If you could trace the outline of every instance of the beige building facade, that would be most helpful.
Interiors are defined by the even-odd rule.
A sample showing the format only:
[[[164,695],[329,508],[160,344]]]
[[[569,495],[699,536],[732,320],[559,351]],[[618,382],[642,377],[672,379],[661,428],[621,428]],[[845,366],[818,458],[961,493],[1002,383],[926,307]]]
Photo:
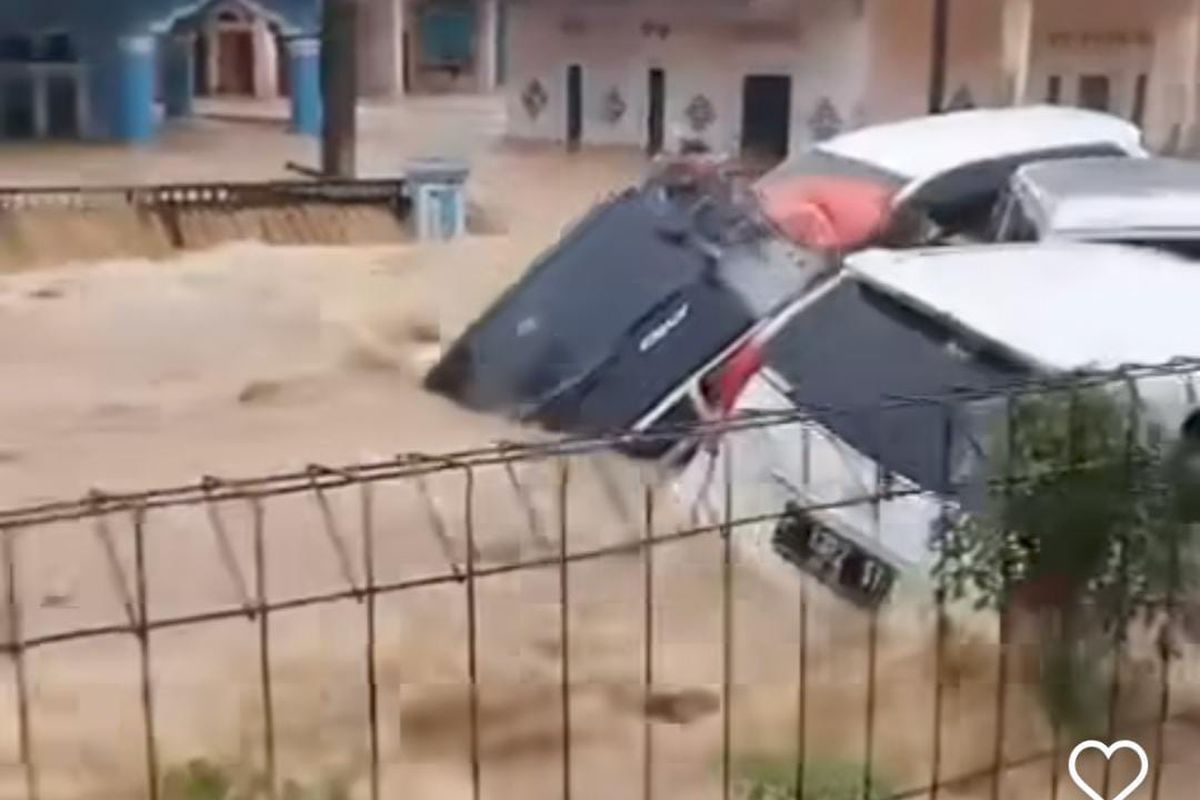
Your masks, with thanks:
[[[558,0],[509,0],[507,35],[509,81],[507,87],[510,132],[514,137],[588,144],[636,145],[653,149],[691,138],[726,153],[748,150],[791,151],[849,128],[926,112],[930,101],[934,0]],[[1048,102],[1105,109],[1143,124],[1151,146],[1172,151],[1194,147],[1200,103],[1200,0],[950,0],[943,109]]]

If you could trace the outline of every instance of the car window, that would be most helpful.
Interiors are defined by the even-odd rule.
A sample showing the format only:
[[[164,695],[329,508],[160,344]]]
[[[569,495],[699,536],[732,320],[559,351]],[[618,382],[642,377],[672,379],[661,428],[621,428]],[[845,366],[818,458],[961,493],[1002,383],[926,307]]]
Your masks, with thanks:
[[[995,204],[988,237],[988,241],[1005,242],[1033,242],[1040,239],[1037,228],[1028,215],[1020,196],[1007,188],[1002,194],[1000,200]]]
[[[921,399],[996,390],[1028,377],[1028,369],[982,342],[973,342],[938,322],[856,281],[847,280],[789,321],[765,347],[765,361],[788,385],[790,399],[849,445],[924,488],[949,493],[954,466],[943,462],[946,454],[959,461],[966,438],[959,430],[959,455],[942,453],[941,445],[947,412],[959,418],[957,404],[924,403]]]
[[[1095,144],[1051,149],[973,163],[945,173],[925,183],[904,202],[924,209],[937,225],[950,234],[961,233],[984,239],[988,234],[994,208],[1001,193],[1015,171],[1024,164],[1053,159],[1101,156],[1120,156],[1128,155],[1113,144]]]

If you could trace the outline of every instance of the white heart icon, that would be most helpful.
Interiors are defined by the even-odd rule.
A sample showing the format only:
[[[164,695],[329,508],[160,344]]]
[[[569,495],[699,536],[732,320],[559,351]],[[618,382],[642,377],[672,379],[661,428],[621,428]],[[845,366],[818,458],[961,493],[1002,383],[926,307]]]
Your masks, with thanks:
[[[1140,770],[1137,776],[1118,794],[1111,800],[1124,800],[1144,782],[1149,768],[1148,759],[1144,749],[1136,743],[1128,740],[1118,741],[1110,745],[1094,740],[1087,740],[1078,744],[1071,753],[1068,766],[1070,776],[1079,789],[1092,800],[1106,800],[1079,776],[1076,765],[1079,755],[1086,750],[1095,749],[1103,753],[1107,759],[1111,760],[1112,754],[1121,749],[1133,751],[1140,760]]]

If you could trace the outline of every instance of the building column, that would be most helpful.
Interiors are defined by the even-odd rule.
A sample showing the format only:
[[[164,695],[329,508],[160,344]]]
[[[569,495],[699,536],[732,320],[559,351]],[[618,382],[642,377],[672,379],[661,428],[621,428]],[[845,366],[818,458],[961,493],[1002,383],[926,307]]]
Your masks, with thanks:
[[[164,88],[165,112],[168,117],[177,118],[190,116],[193,112],[195,89],[194,51],[195,43],[195,35],[189,32],[170,35],[167,41],[167,51],[165,61],[165,84]]]
[[[1003,62],[1005,74],[1009,84],[1009,101],[1011,105],[1021,105],[1029,102],[1029,79],[1033,54],[1033,42],[1035,7],[1032,0],[1011,0],[1004,5],[1003,16]]]
[[[1167,83],[1168,88],[1154,93],[1165,106],[1182,110],[1178,131],[1170,131],[1162,143],[1168,151],[1190,155],[1200,151],[1200,0],[1191,0],[1182,10],[1179,20],[1184,46],[1182,61],[1182,74],[1177,77],[1174,65],[1165,69],[1156,64],[1152,81],[1156,83]],[[1177,94],[1173,81],[1178,79],[1182,85]]]
[[[406,93],[405,81],[406,61],[405,35],[407,16],[407,0],[391,0],[392,29],[391,34],[394,56],[392,67],[393,73],[393,86],[392,95],[401,96]]]
[[[509,52],[508,51],[509,23],[509,0],[496,0],[497,6],[497,25],[496,46],[497,50],[496,67],[496,80],[498,86],[506,85],[507,81]]]
[[[155,39],[152,35],[137,35],[118,38],[115,57],[109,67],[107,84],[109,91],[104,92],[109,136],[118,140],[133,143],[144,142],[153,138],[156,126],[155,91],[156,76]]]
[[[214,16],[208,20],[204,30],[201,35],[206,39],[204,71],[205,69],[206,93],[210,96],[219,95],[220,55],[221,39],[218,26]]]
[[[46,139],[49,133],[49,106],[48,75],[45,70],[34,67],[30,73],[33,126],[33,138],[38,139]]]
[[[254,94],[256,98],[262,99],[276,97],[278,93],[277,72],[277,56],[273,34],[266,20],[261,17],[255,17],[252,23],[254,86]]]
[[[83,140],[90,135],[93,129],[93,122],[91,118],[91,108],[89,86],[89,73],[86,65],[77,65],[75,74],[76,84],[75,102],[76,124],[76,135]]]
[[[360,4],[357,16],[357,43],[356,52],[359,88],[362,96],[381,97],[394,97],[403,94],[403,56],[404,0],[371,0]]]
[[[478,27],[476,41],[476,68],[480,91],[491,92],[497,88],[498,33],[499,21],[498,0],[478,0]]]
[[[288,39],[287,44],[290,80],[291,124],[294,132],[306,135],[319,136],[322,130],[322,106],[319,57],[320,53],[320,41],[315,35]]]

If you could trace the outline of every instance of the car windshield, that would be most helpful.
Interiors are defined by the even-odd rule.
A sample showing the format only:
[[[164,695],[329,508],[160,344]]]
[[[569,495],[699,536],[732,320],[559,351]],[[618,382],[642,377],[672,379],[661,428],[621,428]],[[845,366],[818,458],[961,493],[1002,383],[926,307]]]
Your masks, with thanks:
[[[796,405],[849,445],[880,463],[887,471],[904,476],[922,488],[948,494],[963,479],[963,459],[983,453],[973,409],[958,405],[949,416],[955,425],[953,452],[944,453],[947,408],[929,399],[957,392],[978,393],[1008,385],[1028,375],[1028,369],[997,351],[965,340],[941,325],[856,280],[846,280],[789,322],[764,348],[764,362],[787,383],[786,390]]]

